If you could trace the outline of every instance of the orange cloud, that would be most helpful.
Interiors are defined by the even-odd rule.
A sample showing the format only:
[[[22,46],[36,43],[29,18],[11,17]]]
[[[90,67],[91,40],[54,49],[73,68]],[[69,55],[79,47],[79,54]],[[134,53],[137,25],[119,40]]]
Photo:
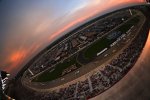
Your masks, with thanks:
[[[25,57],[25,55],[28,53],[25,51],[18,51],[20,50],[13,52],[12,51],[11,55],[10,55],[8,60],[6,61],[9,62],[9,65],[3,69],[7,70],[5,71],[11,72],[18,69],[18,68],[23,61]]]
[[[88,17],[83,17],[70,23],[63,28],[58,31],[57,32],[52,34],[49,38],[50,41],[56,37],[60,35],[60,33],[64,32],[65,31],[78,23],[79,23],[86,19]]]
[[[87,15],[73,21],[63,27],[63,28],[56,32],[52,34],[49,38],[50,41],[57,37],[58,36],[62,33],[66,31],[68,29],[74,26],[74,25],[78,25],[77,24],[82,22],[86,20],[86,19],[91,17],[97,12],[92,12],[94,13],[87,14]]]
[[[14,53],[13,53],[10,58],[10,61],[15,63],[16,62],[17,62],[23,57],[25,52],[23,51],[18,51]]]
[[[6,66],[2,69],[8,71],[6,72],[17,74],[13,72],[15,71],[15,72],[19,70],[20,70],[25,63],[25,62],[29,60],[29,57],[35,53],[39,48],[42,44],[35,44],[37,45],[34,44],[32,45],[30,45],[32,46],[27,48],[29,49],[25,49],[25,47],[23,47],[18,50],[13,50],[10,55],[6,58],[6,62],[4,63],[8,63],[7,66]]]
[[[8,51],[12,50],[10,54],[8,56],[6,60],[7,60],[6,62],[10,64],[3,69],[5,69],[9,72],[17,72],[15,71],[21,69],[26,62],[28,62],[30,56],[31,58],[40,48],[46,44],[50,43],[53,40],[61,34],[66,31],[70,28],[80,23],[97,14],[100,12],[101,12],[108,9],[109,8],[114,7],[118,5],[126,4],[135,2],[140,3],[138,2],[143,2],[144,0],[110,0],[106,1],[108,2],[104,2],[104,4],[100,4],[100,2],[96,2],[96,0],[94,5],[90,4],[89,5],[86,9],[77,11],[73,17],[72,19],[74,19],[73,21],[69,21],[70,16],[67,17],[68,19],[62,26],[57,28],[59,30],[57,31],[56,31],[49,36],[45,38],[33,37],[34,38],[38,38],[38,42],[37,40],[36,43],[32,43],[27,46],[25,46],[20,43],[18,47],[20,47],[20,49],[18,50],[16,50],[16,47],[15,47],[17,43],[15,44],[13,41],[8,43],[10,44],[6,46],[11,48],[8,48]],[[51,24],[51,22],[47,23],[46,22],[42,22],[36,29],[35,27],[36,34],[38,33],[44,35],[46,34],[42,33],[40,32],[44,32],[49,26],[49,24]],[[53,27],[51,27],[51,30],[53,30]],[[24,36],[20,36],[23,38],[24,38]],[[34,33],[29,34],[30,35]],[[40,38],[42,40],[39,40]],[[39,36],[41,37],[40,34]],[[74,17],[75,16],[77,17]]]
[[[105,9],[109,7],[107,6],[112,7],[118,5],[129,3],[139,2],[143,2],[145,0],[132,0],[134,1],[130,0],[125,0],[127,1],[123,0],[120,0],[115,2],[115,0],[111,0],[106,3],[107,5],[106,6],[104,5],[93,8],[95,9],[91,8],[93,9],[89,11],[91,12],[87,14],[82,17],[71,22],[66,25],[61,29],[58,29],[60,30],[56,32],[51,35],[48,40],[51,41],[61,34],[62,33],[66,31],[68,29],[79,23],[80,23],[87,19],[91,17],[99,12],[104,11],[102,10],[107,10]],[[98,3],[100,2],[95,2]],[[98,9],[100,10],[97,10]]]

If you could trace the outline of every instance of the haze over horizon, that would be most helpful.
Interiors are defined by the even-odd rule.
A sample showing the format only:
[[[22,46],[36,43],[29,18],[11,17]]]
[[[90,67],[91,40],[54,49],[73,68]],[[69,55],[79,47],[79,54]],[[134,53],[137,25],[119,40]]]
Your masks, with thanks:
[[[0,11],[1,13],[0,20],[0,68],[1,70],[5,70],[10,73],[14,76],[28,61],[40,51],[46,47],[55,40],[69,31],[79,26],[85,22],[89,19],[92,18],[97,15],[102,15],[114,9],[121,8],[127,6],[139,4],[144,2],[146,0],[106,0],[108,1],[102,0],[69,0],[71,1],[63,0],[48,0],[50,1],[44,0],[15,0],[11,1],[7,0],[1,0],[0,3]]]

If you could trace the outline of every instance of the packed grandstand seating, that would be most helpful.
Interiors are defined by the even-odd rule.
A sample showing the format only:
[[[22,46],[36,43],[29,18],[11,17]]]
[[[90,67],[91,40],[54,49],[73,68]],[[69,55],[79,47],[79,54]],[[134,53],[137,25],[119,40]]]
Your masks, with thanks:
[[[33,64],[29,67],[33,74],[32,75],[29,71],[26,73],[26,77],[31,77],[48,68],[54,69],[53,68],[54,66],[60,62],[64,61],[66,58],[79,51],[79,49],[86,47],[89,43],[95,41],[101,37],[106,33],[108,32],[117,26],[129,19],[131,16],[128,10],[124,11],[121,11],[118,13],[111,15],[108,17],[101,19],[100,19],[95,23],[90,26],[89,26],[85,29],[81,29],[74,33],[68,38],[62,41],[53,47],[45,53]]]
[[[42,93],[28,91],[27,89],[22,87],[25,91],[23,95],[22,93],[21,96],[24,96],[24,94],[30,94],[28,98],[28,100],[37,100],[37,98],[40,98],[40,100],[79,100],[83,98],[87,99],[95,96],[103,92],[109,88],[122,78],[130,69],[134,64],[140,54],[146,40],[146,34],[138,34],[136,37],[127,48],[123,50],[121,54],[120,54],[107,65],[105,66],[103,70],[101,69],[94,73],[85,80],[83,81],[79,81],[76,83],[69,85],[68,87],[59,89],[59,91],[48,92]],[[32,94],[34,95],[31,95]],[[26,98],[27,100],[27,97]]]

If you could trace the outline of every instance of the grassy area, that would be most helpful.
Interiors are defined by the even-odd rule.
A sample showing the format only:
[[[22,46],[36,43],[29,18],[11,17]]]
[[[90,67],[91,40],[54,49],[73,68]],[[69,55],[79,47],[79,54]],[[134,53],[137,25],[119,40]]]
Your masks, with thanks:
[[[122,32],[124,32],[124,33],[128,31],[130,27],[131,27],[139,21],[139,17],[138,19],[139,16],[134,17],[132,20],[129,21],[118,29],[119,30]]]
[[[95,56],[96,56],[97,53],[107,47],[108,47],[111,42],[112,41],[110,41],[105,37],[95,42],[86,49],[85,49],[84,53],[84,57],[87,59],[91,59]]]
[[[102,51],[104,48],[108,48],[111,43],[112,43],[119,37],[116,37],[116,39],[110,40],[106,38],[109,34],[108,35],[95,42],[87,48],[84,50],[84,58],[87,59],[91,59],[96,56],[98,52]],[[122,33],[126,33],[129,29],[131,27],[139,21],[138,15],[137,17],[134,17],[134,18],[130,20],[126,23],[114,31],[120,31]]]
[[[60,77],[61,77],[61,75],[64,69],[65,69],[71,66],[71,65],[75,65],[74,64],[78,67],[80,67],[80,63],[79,65],[76,61],[76,56],[74,56],[72,57],[67,59],[62,63],[60,63],[55,66],[55,70],[51,72],[49,70],[36,77],[37,78],[33,79],[33,82],[42,82],[51,81]]]
[[[36,78],[31,81],[35,82],[45,82],[54,80],[62,76],[62,74],[63,70],[75,64],[77,67],[78,68],[82,66],[76,61],[77,54],[75,54],[75,55],[67,59],[63,62],[58,64],[55,66],[55,71],[54,69],[51,73],[49,70],[36,77]],[[89,59],[93,59],[96,55],[97,53],[101,51],[105,48],[108,48],[110,44],[116,40],[117,38],[116,36],[116,38],[111,40],[106,37],[109,35],[109,33],[107,36],[103,37],[95,42],[87,48],[83,49],[84,50],[80,52],[83,53],[85,54],[83,54],[84,58],[87,58],[84,60]],[[130,20],[126,23],[117,29],[116,30],[116,31],[120,31],[122,33],[126,33],[129,29],[129,28],[135,24],[139,21],[139,18],[138,17],[134,17],[134,18]]]

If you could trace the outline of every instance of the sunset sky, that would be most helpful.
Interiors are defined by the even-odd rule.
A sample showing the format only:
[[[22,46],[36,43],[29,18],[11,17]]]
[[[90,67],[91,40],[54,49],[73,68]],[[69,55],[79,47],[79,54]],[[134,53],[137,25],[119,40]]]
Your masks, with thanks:
[[[50,44],[59,37],[63,35],[92,18],[96,16],[102,15],[116,9],[124,7],[141,3],[145,1],[146,0],[0,0],[0,68],[1,70],[5,70],[10,73],[14,76],[28,61],[40,51]]]

